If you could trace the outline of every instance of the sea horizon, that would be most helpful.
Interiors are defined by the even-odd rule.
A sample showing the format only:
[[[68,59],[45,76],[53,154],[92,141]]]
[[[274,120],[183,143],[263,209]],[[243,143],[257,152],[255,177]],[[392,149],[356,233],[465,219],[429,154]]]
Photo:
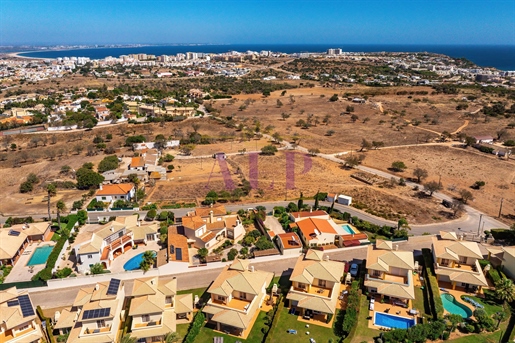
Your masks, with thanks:
[[[381,52],[399,52],[416,53],[423,52],[441,54],[456,58],[466,58],[481,67],[493,67],[503,71],[515,71],[515,45],[483,44],[373,44],[343,44],[339,43],[325,44],[215,44],[206,43],[146,44],[142,43],[134,46],[107,47],[103,46],[82,48],[24,51],[16,53],[21,57],[51,59],[66,57],[88,57],[92,59],[102,59],[109,56],[116,57],[123,55],[142,53],[157,55],[175,55],[179,53],[193,52],[208,53],[223,53],[231,51],[245,52],[249,50],[254,51],[268,50],[275,52],[291,53],[310,52],[314,53],[326,51],[330,48],[340,48],[345,52],[364,52],[368,53]]]

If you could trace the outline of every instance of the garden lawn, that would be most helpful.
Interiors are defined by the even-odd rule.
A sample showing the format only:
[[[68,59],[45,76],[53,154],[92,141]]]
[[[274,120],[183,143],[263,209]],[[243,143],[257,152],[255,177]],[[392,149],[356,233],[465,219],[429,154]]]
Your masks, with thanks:
[[[327,328],[311,324],[310,323],[309,328],[305,327],[306,323],[297,320],[298,316],[289,314],[289,308],[285,308],[276,315],[280,316],[273,332],[268,333],[271,338],[271,343],[298,342],[304,343],[309,342],[309,338],[313,338],[316,342],[325,343],[331,339],[335,343],[338,339],[334,334],[332,328]],[[291,329],[297,330],[297,334],[288,334],[286,330]],[[306,335],[306,331],[310,331],[310,335]]]
[[[187,324],[177,324],[176,327],[177,333],[179,334],[180,338],[180,343],[184,339],[188,331],[190,325],[189,323]]]
[[[497,331],[492,333],[484,332],[480,334],[470,334],[464,337],[459,338],[447,341],[447,342],[458,343],[496,343],[500,342],[501,335],[505,332],[508,321],[504,321],[506,322],[502,323]]]
[[[365,342],[372,342],[374,337],[378,336],[381,332],[379,330],[369,329],[368,324],[371,319],[367,319],[369,315],[368,300],[366,296],[362,294],[360,301],[360,311],[358,315],[358,319],[356,327],[354,333],[351,333],[343,342],[347,343],[348,342],[356,343]]]
[[[266,316],[266,312],[261,310],[255,323],[247,339],[246,340],[236,337],[223,334],[215,331],[205,326],[201,330],[197,337],[195,339],[195,343],[213,343],[215,337],[223,337],[223,343],[234,343],[237,341],[253,343],[260,343],[263,341],[264,335],[260,330],[265,326],[264,321]]]
[[[485,290],[485,299],[473,296],[462,296],[461,298],[464,302],[463,297],[468,297],[474,300],[484,306],[484,308],[488,316],[491,316],[496,313],[501,311],[505,311],[502,305],[495,302],[493,292],[491,294],[489,293]]]

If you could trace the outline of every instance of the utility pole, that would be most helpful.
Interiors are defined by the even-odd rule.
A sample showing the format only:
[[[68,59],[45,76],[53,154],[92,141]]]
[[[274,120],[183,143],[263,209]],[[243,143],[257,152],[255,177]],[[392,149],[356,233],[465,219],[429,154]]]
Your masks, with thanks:
[[[480,214],[480,218],[478,228],[478,237],[480,233],[480,231],[482,218],[483,214]]]
[[[499,211],[498,218],[500,218],[502,213],[503,200],[505,199],[501,198],[500,206]]]

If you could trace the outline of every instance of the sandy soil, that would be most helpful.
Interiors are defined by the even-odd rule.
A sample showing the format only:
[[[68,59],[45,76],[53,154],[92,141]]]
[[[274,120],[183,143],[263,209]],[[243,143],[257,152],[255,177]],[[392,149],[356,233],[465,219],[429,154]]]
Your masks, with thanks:
[[[493,156],[469,150],[439,146],[432,146],[418,147],[387,149],[367,152],[363,165],[387,171],[393,161],[401,160],[407,165],[408,169],[399,175],[407,178],[412,176],[413,169],[417,167],[426,169],[430,175],[426,181],[441,179],[445,192],[453,196],[459,197],[458,190],[463,189],[469,189],[473,194],[476,200],[471,203],[473,207],[485,212],[491,216],[497,216],[501,199],[504,198],[503,209],[503,215],[515,215],[515,161],[500,160]],[[482,180],[487,183],[481,190],[474,190],[469,187],[477,180]],[[515,222],[515,220],[503,217],[505,222]]]

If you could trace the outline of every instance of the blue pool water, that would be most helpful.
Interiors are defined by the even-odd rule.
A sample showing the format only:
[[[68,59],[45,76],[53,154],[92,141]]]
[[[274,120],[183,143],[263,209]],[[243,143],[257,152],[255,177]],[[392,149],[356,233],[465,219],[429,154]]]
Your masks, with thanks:
[[[441,294],[441,297],[443,305],[445,310],[452,314],[456,314],[461,316],[465,319],[468,318],[472,316],[472,310],[465,305],[456,300],[453,295],[446,293],[445,294]]]
[[[353,229],[347,224],[343,224],[342,226],[341,224],[342,229],[348,234],[353,234],[355,233]]]
[[[375,312],[375,317],[374,321],[375,325],[391,328],[407,329],[415,325],[415,319],[406,318],[378,312]]]
[[[48,257],[53,249],[53,246],[47,245],[44,246],[36,248],[29,261],[26,266],[40,265],[38,264],[45,264],[48,258]]]
[[[133,257],[124,264],[123,268],[127,271],[135,270],[140,268],[140,264],[144,253],[141,253]],[[154,253],[154,257],[156,255],[155,251]]]

